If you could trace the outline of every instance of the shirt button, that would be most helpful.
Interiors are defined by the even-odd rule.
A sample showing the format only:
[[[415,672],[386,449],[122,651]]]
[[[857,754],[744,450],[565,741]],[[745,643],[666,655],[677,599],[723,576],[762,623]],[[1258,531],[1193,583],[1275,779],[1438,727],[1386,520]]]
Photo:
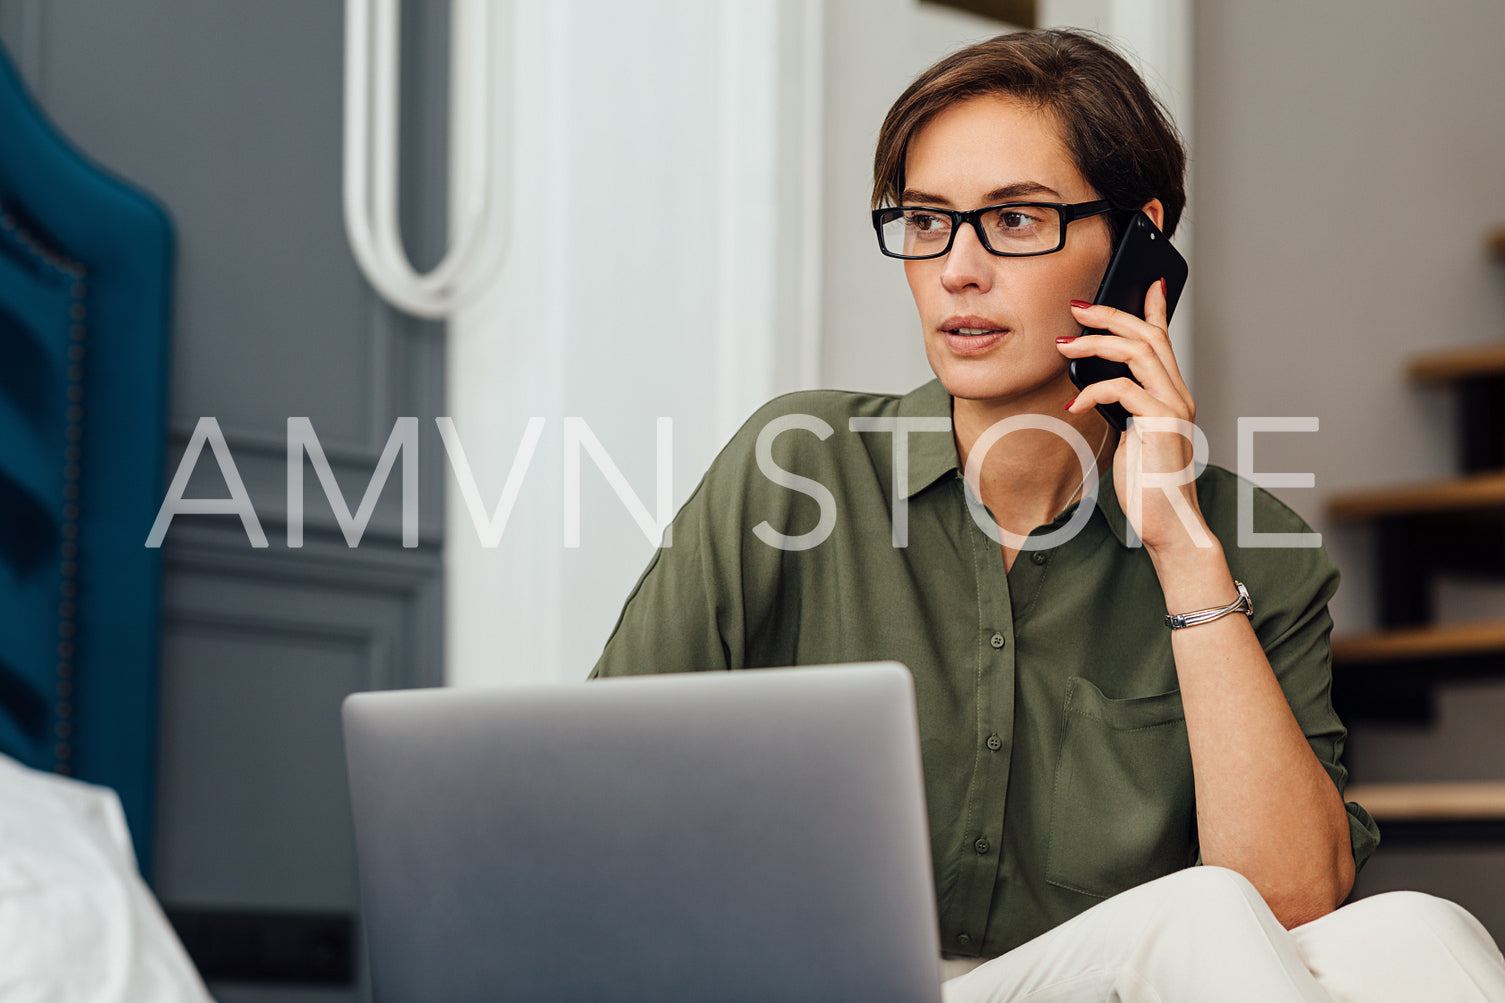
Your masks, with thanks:
[[[976,852],[980,855],[984,855],[990,850],[990,844],[986,838],[979,838],[974,845]]]
[[[1001,649],[1005,643],[1005,638],[1001,633],[995,632],[990,639],[991,646],[996,649]]]
[[[964,946],[970,944],[972,939],[968,933],[961,933],[957,935],[956,939],[958,943]]]
[[[1048,559],[1047,554],[1043,551],[1034,551],[1031,558],[1034,564],[1039,565],[1045,564]]]
[[[986,739],[986,744],[987,748],[993,751],[997,751],[1001,749],[1003,743],[999,735],[993,734]]]

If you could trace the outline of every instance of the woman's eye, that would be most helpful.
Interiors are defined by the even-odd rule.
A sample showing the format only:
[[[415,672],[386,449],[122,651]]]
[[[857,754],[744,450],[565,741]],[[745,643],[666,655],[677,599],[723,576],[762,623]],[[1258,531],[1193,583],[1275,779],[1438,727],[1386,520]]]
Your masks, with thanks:
[[[999,214],[999,220],[1003,229],[1008,230],[1027,228],[1039,222],[1036,218],[1021,211],[1004,211]]]
[[[906,226],[911,232],[921,236],[929,236],[944,235],[948,230],[950,221],[948,217],[930,213],[922,213],[917,212],[907,214],[905,218]]]

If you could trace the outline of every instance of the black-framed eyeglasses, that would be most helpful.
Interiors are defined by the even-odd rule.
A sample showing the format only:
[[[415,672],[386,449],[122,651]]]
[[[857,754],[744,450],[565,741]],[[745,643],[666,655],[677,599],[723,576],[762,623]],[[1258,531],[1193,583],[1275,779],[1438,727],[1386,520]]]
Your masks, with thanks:
[[[961,226],[970,222],[984,248],[998,256],[1032,256],[1057,252],[1065,246],[1067,226],[1073,221],[1113,211],[1116,207],[1107,201],[1099,200],[1073,204],[1038,202],[1011,202],[965,211],[958,211],[926,206],[899,206],[876,209],[871,214],[883,254],[912,261],[940,257],[948,253]]]

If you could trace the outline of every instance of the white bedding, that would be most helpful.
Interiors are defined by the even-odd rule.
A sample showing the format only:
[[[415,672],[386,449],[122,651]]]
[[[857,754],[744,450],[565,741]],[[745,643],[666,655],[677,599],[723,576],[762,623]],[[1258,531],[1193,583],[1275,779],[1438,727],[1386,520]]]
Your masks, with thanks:
[[[210,1000],[204,986],[153,896],[138,873],[123,812],[114,791],[25,767],[0,755],[0,1003],[199,1003]]]

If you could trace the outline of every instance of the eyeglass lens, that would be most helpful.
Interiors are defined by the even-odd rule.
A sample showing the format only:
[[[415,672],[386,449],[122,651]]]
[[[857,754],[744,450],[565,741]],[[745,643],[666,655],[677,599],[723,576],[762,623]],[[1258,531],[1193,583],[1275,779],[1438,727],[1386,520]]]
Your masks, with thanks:
[[[1009,254],[1032,254],[1056,250],[1060,246],[1063,226],[1059,209],[1039,206],[1008,206],[984,212],[979,220],[986,244],[993,251]],[[884,249],[890,252],[919,257],[937,255],[946,250],[951,239],[952,219],[947,215],[926,209],[897,207],[882,218],[879,230]]]

